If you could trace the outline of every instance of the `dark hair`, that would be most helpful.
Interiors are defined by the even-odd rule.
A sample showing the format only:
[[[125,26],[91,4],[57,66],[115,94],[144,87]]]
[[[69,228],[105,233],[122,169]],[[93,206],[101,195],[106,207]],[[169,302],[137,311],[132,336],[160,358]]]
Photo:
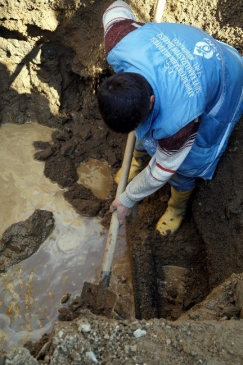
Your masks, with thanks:
[[[124,72],[116,74],[106,79],[99,88],[98,93],[98,104],[101,115],[104,121],[108,126],[108,127],[117,132],[128,133],[136,128],[140,123],[144,121],[149,114],[150,108],[150,97],[152,93],[152,89],[150,85],[143,76],[135,73]]]

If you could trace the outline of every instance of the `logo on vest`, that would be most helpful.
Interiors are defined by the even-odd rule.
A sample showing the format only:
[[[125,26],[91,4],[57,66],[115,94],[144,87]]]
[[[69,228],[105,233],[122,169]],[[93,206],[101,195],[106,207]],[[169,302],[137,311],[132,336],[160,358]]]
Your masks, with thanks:
[[[218,60],[221,61],[221,58],[218,47],[217,46],[217,42],[214,43],[213,41],[207,38],[203,38],[203,41],[197,42],[194,49],[193,53],[196,55],[209,59],[213,57],[215,55]]]
[[[213,50],[208,43],[204,42],[197,42],[193,52],[196,55],[203,57],[207,59],[209,59],[214,55],[214,51]]]

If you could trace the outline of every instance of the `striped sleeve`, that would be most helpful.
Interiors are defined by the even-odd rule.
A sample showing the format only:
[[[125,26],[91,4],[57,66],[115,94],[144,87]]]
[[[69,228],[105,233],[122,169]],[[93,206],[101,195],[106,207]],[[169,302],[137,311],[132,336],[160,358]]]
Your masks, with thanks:
[[[103,15],[103,21],[105,36],[109,29],[114,23],[129,19],[133,21],[137,21],[134,15],[131,10],[130,6],[125,2],[120,0],[117,0],[109,6],[106,10]]]
[[[187,125],[174,135],[168,138],[158,140],[157,149],[155,156],[154,166],[152,163],[152,159],[150,165],[149,163],[150,172],[154,179],[160,180],[162,177],[162,182],[168,173],[169,178],[175,173],[184,160],[188,154],[193,144],[196,137],[199,126],[199,118],[192,122]]]
[[[123,1],[114,1],[114,3],[108,7],[103,16],[104,34],[104,41],[106,56],[112,48],[123,38],[129,33],[135,30],[141,26],[145,23],[137,22],[128,4]]]
[[[119,196],[120,202],[126,207],[130,208],[137,202],[156,191],[168,182],[172,176],[177,170],[183,162],[190,151],[195,140],[199,126],[199,118],[190,123],[170,138],[162,139],[158,141],[156,152],[150,161],[149,165],[136,176],[128,185],[125,192]]]

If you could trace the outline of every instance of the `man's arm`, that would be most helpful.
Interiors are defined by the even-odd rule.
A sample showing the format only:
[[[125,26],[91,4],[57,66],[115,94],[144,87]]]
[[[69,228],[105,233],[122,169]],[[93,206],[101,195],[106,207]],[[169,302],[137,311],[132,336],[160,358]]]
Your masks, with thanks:
[[[128,184],[126,191],[119,196],[120,203],[126,207],[131,208],[136,202],[153,193],[163,186],[173,175],[184,161],[191,149],[197,134],[199,126],[199,118],[190,123],[173,136],[169,138],[159,140],[158,143],[155,155],[151,159],[149,165]]]
[[[136,30],[140,26],[145,23],[137,22],[135,17],[129,5],[123,1],[120,0],[116,1],[108,7],[103,16],[104,36],[105,34],[104,40],[106,56],[112,48],[125,36],[132,31]]]
[[[114,25],[115,23],[128,19],[133,21],[137,21],[129,5],[125,2],[121,0],[117,0],[109,6],[106,10],[103,15],[103,23],[105,35],[109,31],[110,27]]]

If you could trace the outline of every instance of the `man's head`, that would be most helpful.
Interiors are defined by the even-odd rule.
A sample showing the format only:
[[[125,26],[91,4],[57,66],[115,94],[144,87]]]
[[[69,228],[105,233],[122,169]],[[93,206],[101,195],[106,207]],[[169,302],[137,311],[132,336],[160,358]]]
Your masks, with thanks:
[[[128,133],[133,130],[146,119],[153,105],[154,97],[152,94],[152,89],[150,85],[143,76],[138,74],[125,72],[116,74],[106,79],[101,85],[98,91],[98,104],[100,112],[105,123],[114,131],[124,133]]]

